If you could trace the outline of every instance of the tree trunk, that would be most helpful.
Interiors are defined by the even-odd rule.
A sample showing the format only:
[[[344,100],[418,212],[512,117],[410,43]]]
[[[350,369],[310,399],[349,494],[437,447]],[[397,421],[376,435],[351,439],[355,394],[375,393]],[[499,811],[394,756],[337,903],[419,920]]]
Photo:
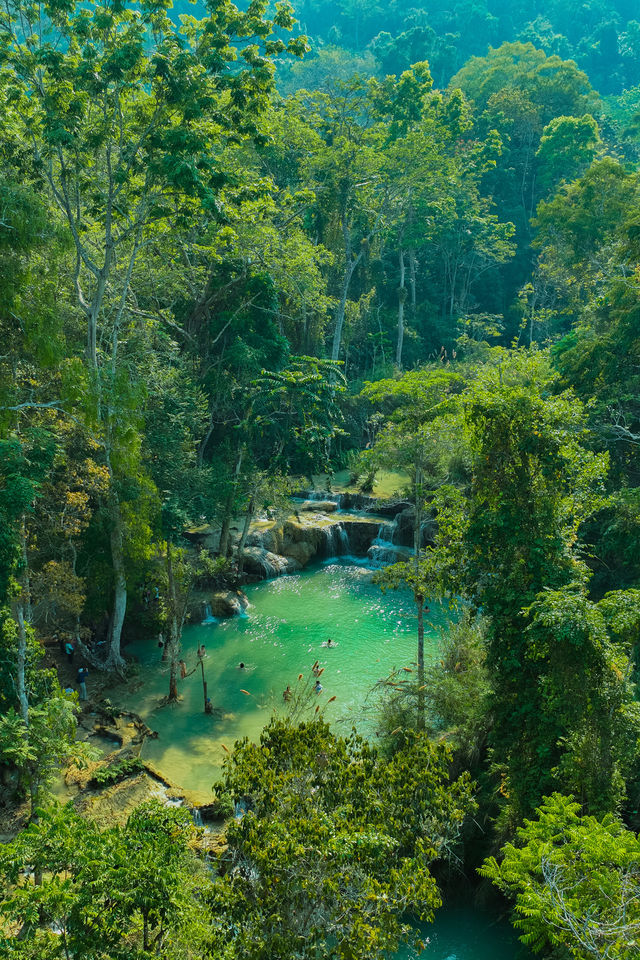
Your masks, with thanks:
[[[232,507],[232,498],[230,496],[225,503],[224,513],[221,528],[218,552],[219,551],[219,556],[226,557],[228,553],[230,530]]]
[[[169,701],[174,702],[178,699],[177,679],[180,654],[180,632],[178,628],[178,622],[177,603],[171,541],[167,539],[167,571],[168,579],[169,609],[168,638],[170,653]]]
[[[337,362],[339,358],[349,288],[353,274],[363,255],[361,250],[355,259],[352,255],[350,229],[344,217],[342,223],[342,229],[344,241],[345,269],[340,299],[336,308],[334,332],[331,357],[333,362]]]
[[[255,507],[253,497],[249,501],[245,515],[242,533],[238,546],[236,555],[238,559],[238,576],[241,576],[243,572],[244,559],[243,554],[244,548],[250,527],[254,514]]]
[[[415,598],[417,606],[418,628],[417,662],[418,672],[418,705],[417,726],[418,730],[424,730],[425,726],[425,695],[424,642],[424,598],[421,594],[417,594]]]
[[[20,714],[28,729],[29,723],[29,704],[26,689],[26,663],[27,641],[23,602],[21,597],[15,604],[15,611],[14,615],[17,623],[18,631],[17,664],[16,663],[17,677],[17,691],[20,708]]]
[[[333,362],[337,362],[339,358],[342,340],[342,336],[346,311],[346,305],[351,279],[356,266],[360,258],[360,254],[358,259],[347,263],[345,271],[340,299],[336,308],[333,340],[331,358]]]
[[[219,555],[225,557],[229,554],[229,543],[230,527],[235,499],[235,495],[244,455],[245,449],[245,445],[241,444],[237,457],[230,492],[225,503],[219,543]]]
[[[415,250],[411,249],[409,252],[409,271],[410,281],[411,303],[411,310],[412,316],[415,322],[416,309],[417,307],[416,280],[416,259]]]
[[[124,523],[117,494],[114,487],[114,480],[109,459],[107,458],[110,480],[110,489],[108,495],[108,507],[111,530],[110,538],[112,565],[114,576],[114,589],[113,606],[108,635],[108,648],[107,657],[104,665],[105,669],[112,670],[122,675],[126,665],[121,653],[121,637],[127,606],[127,587],[124,557]]]
[[[396,357],[396,364],[399,369],[402,369],[402,356],[404,333],[404,314],[406,294],[405,283],[405,260],[404,251],[401,246],[399,253],[400,281],[398,296],[398,323],[397,334]]]
[[[423,506],[424,500],[422,467],[419,463],[416,467],[415,490],[415,512],[414,539],[415,569],[416,588],[414,596],[417,607],[418,626],[417,647],[418,687],[418,705],[417,730],[424,730],[425,724],[424,658],[424,597],[417,587],[420,567],[422,532]]]

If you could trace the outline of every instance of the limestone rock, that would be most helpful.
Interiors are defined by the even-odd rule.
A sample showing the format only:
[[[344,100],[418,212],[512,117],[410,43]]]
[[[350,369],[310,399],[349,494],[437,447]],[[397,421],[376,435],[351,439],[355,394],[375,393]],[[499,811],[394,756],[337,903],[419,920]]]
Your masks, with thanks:
[[[243,552],[244,567],[247,572],[259,575],[264,579],[276,577],[286,573],[298,572],[300,565],[293,557],[288,557],[273,553],[261,547],[254,546],[246,548]]]
[[[208,601],[211,611],[211,615],[215,617],[230,617],[242,614],[249,605],[246,595],[240,591],[229,591],[220,591],[213,594]]]
[[[300,512],[311,512],[330,513],[336,511],[338,507],[337,502],[330,500],[320,501],[306,500],[298,508]]]

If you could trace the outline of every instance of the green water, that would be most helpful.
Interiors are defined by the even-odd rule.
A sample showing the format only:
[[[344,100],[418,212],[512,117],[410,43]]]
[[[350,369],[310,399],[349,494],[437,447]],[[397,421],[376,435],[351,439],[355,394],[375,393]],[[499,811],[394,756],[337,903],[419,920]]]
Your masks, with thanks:
[[[524,953],[511,926],[505,921],[498,921],[489,913],[467,906],[445,907],[436,914],[435,922],[429,926],[425,926],[422,932],[426,948],[420,955],[406,948],[396,953],[393,960],[415,960],[420,957],[424,960],[512,960],[532,955]]]
[[[320,703],[328,719],[347,732],[353,723],[369,735],[376,736],[373,724],[366,711],[367,697],[374,684],[396,667],[411,666],[416,657],[416,610],[410,593],[393,590],[385,594],[372,581],[372,571],[356,564],[336,561],[304,572],[247,587],[250,606],[245,617],[187,627],[182,638],[187,670],[198,669],[179,684],[181,702],[171,706],[158,706],[168,687],[168,667],[160,662],[160,652],[153,643],[133,645],[128,648],[142,663],[137,681],[119,701],[142,716],[159,737],[145,742],[143,756],[181,787],[209,795],[225,754],[223,744],[230,750],[235,740],[244,736],[257,737],[273,710],[285,710],[281,694],[288,684],[312,686],[311,668],[317,659],[324,670],[320,678],[324,690],[317,696],[310,690],[310,710]],[[445,611],[434,603],[428,616],[425,647],[427,660],[436,653],[438,638],[437,626],[445,621]],[[222,716],[204,715],[201,672],[197,665],[196,649],[201,642],[206,646],[205,673],[210,698]],[[322,645],[330,638],[337,645],[331,649]]]
[[[288,683],[295,689],[306,684],[310,711],[320,704],[338,732],[355,724],[367,736],[376,737],[374,714],[368,707],[371,689],[394,668],[412,667],[416,649],[415,605],[409,592],[382,592],[372,581],[373,571],[355,563],[333,561],[301,573],[251,586],[246,590],[251,605],[246,616],[187,627],[183,637],[184,658],[191,675],[180,683],[181,702],[172,706],[160,706],[168,688],[168,668],[154,642],[129,646],[140,662],[138,677],[116,695],[119,703],[141,714],[159,738],[145,741],[143,756],[174,782],[206,801],[218,776],[226,752],[240,736],[257,737],[273,711],[287,710],[281,695]],[[423,930],[430,943],[422,956],[430,960],[516,960],[520,950],[509,927],[470,907],[441,909],[434,924]],[[448,610],[431,603],[425,639],[426,662],[438,655],[439,629],[447,620]],[[212,716],[203,713],[202,677],[195,651],[202,642],[206,646],[205,673],[209,695],[222,715]],[[317,659],[324,670],[320,679],[324,690],[317,696],[313,693],[311,668]],[[393,960],[413,960],[413,954],[405,949]],[[330,637],[337,646],[323,646]]]

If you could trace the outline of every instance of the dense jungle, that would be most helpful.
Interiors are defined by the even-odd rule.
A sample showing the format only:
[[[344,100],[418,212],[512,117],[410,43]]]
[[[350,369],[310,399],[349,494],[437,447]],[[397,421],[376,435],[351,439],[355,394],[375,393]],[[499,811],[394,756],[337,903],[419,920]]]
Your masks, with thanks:
[[[16,960],[339,960],[518,960],[638,960],[640,942],[640,9],[630,0],[300,0],[296,2],[5,0],[0,5],[0,953]]]

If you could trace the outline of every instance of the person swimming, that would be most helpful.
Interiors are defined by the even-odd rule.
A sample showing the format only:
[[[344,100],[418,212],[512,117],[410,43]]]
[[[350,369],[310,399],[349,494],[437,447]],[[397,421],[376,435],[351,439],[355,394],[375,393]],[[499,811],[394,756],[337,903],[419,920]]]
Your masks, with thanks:
[[[290,701],[292,697],[292,693],[290,685],[287,685],[286,689],[283,692],[282,697],[284,702],[288,702]]]
[[[327,641],[326,641],[322,643],[322,647],[329,648],[333,648],[337,646],[337,644],[331,639],[333,638],[328,638]]]
[[[315,693],[319,695],[322,691],[323,689],[322,684],[321,684],[319,679],[317,679],[314,688]]]

